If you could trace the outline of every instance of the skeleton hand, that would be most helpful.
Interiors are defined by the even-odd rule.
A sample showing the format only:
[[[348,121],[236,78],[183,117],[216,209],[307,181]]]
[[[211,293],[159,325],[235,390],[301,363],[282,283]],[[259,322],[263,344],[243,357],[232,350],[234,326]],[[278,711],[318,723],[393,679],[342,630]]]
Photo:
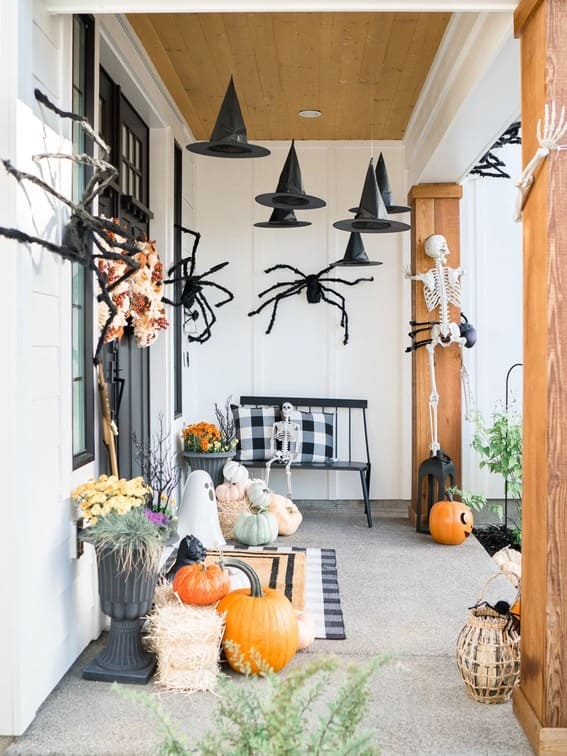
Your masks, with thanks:
[[[411,272],[410,266],[408,265],[404,265],[402,269],[403,274],[405,279],[409,279],[413,278],[413,274]]]

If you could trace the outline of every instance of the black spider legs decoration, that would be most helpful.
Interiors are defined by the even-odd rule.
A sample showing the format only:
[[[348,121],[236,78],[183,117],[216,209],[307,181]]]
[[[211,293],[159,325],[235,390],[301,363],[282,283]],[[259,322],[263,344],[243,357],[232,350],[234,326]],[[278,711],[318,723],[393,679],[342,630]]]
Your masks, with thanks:
[[[174,307],[183,307],[185,315],[184,326],[191,321],[196,321],[201,315],[205,325],[198,334],[188,334],[188,340],[199,343],[203,343],[211,337],[211,329],[217,318],[205,295],[206,287],[219,290],[227,296],[215,303],[214,307],[220,307],[234,299],[234,295],[225,287],[215,282],[204,280],[209,276],[219,271],[228,265],[228,261],[220,263],[199,275],[195,274],[197,248],[202,234],[175,223],[176,228],[193,236],[194,238],[191,254],[174,264],[168,271],[169,278],[163,281],[164,285],[184,284],[178,300],[163,297],[165,302]]]
[[[414,351],[428,344],[432,343],[432,338],[415,341],[415,337],[419,334],[428,331],[435,325],[439,325],[439,321],[409,321],[410,326],[415,327],[407,334],[412,340],[412,344],[405,349],[406,354],[407,353]]]
[[[353,281],[332,277],[324,277],[324,274],[335,268],[336,262],[322,269],[319,273],[306,275],[300,269],[288,264],[278,264],[266,269],[265,273],[283,269],[290,270],[300,277],[296,280],[275,283],[258,294],[259,298],[271,293],[273,294],[256,309],[248,313],[249,317],[258,314],[265,308],[273,304],[272,311],[266,334],[270,333],[274,325],[279,305],[282,300],[298,294],[305,288],[308,303],[318,303],[322,300],[328,304],[335,306],[341,311],[340,325],[344,330],[343,344],[347,345],[349,336],[348,327],[348,314],[346,310],[346,301],[343,295],[327,284],[334,284],[341,283],[346,285],[353,286],[363,281],[374,281],[373,277],[367,278],[359,278]]]
[[[0,235],[23,243],[36,244],[68,260],[82,265],[96,275],[100,290],[98,301],[107,304],[109,314],[101,332],[94,356],[95,365],[99,362],[100,350],[116,312],[110,293],[135,271],[140,265],[133,257],[138,250],[135,240],[130,239],[119,225],[108,219],[93,216],[89,210],[91,203],[117,175],[117,169],[105,160],[83,154],[75,155],[64,153],[41,153],[33,156],[33,160],[40,165],[43,160],[61,159],[88,166],[93,172],[79,202],[75,203],[57,191],[40,177],[17,169],[7,160],[1,160],[7,172],[21,184],[30,183],[36,185],[48,195],[70,209],[71,213],[70,219],[63,232],[63,239],[60,245],[15,229],[0,227]],[[59,109],[39,89],[35,89],[34,94],[39,103],[51,110],[59,116],[76,122],[86,135],[94,141],[105,156],[109,155],[109,148],[84,117]],[[125,273],[109,285],[97,263],[97,259],[120,260],[125,266]],[[100,251],[95,252],[92,245]]]

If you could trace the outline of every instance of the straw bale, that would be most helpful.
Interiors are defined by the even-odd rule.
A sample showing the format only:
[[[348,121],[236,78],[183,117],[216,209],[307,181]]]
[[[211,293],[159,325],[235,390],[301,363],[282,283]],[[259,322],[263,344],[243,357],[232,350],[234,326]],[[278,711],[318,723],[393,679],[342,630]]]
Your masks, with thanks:
[[[224,619],[216,611],[214,606],[195,606],[182,604],[168,583],[162,583],[157,586],[154,610],[148,617],[149,639],[158,661],[156,681],[158,685],[171,690],[181,690],[190,692],[214,689],[218,680],[220,647],[224,626]]]
[[[234,540],[234,526],[240,514],[250,510],[249,502],[246,496],[237,500],[225,502],[218,502],[217,505],[220,527],[223,535],[226,540]]]

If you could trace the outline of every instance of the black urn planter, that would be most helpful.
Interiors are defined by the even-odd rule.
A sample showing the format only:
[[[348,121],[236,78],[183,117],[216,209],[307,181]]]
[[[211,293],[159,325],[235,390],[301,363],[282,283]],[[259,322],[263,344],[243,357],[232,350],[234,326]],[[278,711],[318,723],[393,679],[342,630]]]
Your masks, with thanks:
[[[112,619],[107,645],[85,669],[82,675],[84,679],[111,682],[138,684],[146,684],[154,672],[156,664],[155,656],[142,648],[141,637],[142,617],[147,614],[152,606],[157,577],[157,567],[150,571],[139,562],[135,562],[130,570],[125,571],[120,563],[119,552],[112,550],[97,550],[97,560],[99,591],[101,610]]]

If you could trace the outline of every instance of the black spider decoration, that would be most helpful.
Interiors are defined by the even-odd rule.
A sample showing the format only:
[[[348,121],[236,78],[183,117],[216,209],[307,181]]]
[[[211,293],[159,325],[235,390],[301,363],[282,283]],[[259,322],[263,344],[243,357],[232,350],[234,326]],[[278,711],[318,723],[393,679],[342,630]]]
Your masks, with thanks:
[[[275,321],[278,306],[281,300],[305,290],[308,303],[318,303],[322,300],[338,308],[341,312],[340,326],[344,329],[343,345],[347,344],[349,339],[348,322],[348,315],[346,309],[346,302],[344,296],[325,284],[330,283],[341,283],[349,286],[353,286],[363,281],[372,282],[374,277],[366,278],[358,278],[353,281],[349,281],[341,278],[322,277],[334,268],[335,263],[325,268],[318,273],[306,275],[295,267],[287,264],[277,264],[265,270],[265,274],[280,269],[288,269],[300,276],[297,280],[276,283],[258,294],[260,298],[270,292],[281,289],[255,310],[248,313],[249,317],[258,314],[267,306],[274,302],[272,313],[266,333],[270,333]]]
[[[63,231],[61,244],[57,244],[15,229],[0,227],[0,235],[25,244],[36,244],[70,261],[79,263],[96,275],[100,290],[98,301],[105,301],[109,311],[107,319],[103,325],[94,355],[94,363],[98,364],[100,352],[107,332],[117,311],[110,293],[141,266],[133,257],[138,251],[136,240],[119,225],[108,219],[91,215],[90,209],[93,201],[118,175],[117,169],[105,160],[95,158],[86,154],[44,153],[32,156],[36,164],[47,159],[69,160],[92,169],[92,174],[80,201],[75,203],[58,192],[39,177],[16,169],[9,160],[1,159],[6,171],[19,182],[31,182],[71,210],[70,218]],[[39,89],[35,89],[34,94],[39,103],[51,110],[63,119],[67,118],[77,123],[84,133],[96,143],[106,158],[110,153],[109,147],[94,131],[86,119],[71,112],[63,111],[53,104]],[[97,259],[120,260],[125,266],[125,273],[109,285],[97,264]],[[118,252],[112,249],[123,250]]]
[[[168,270],[169,279],[163,281],[164,285],[183,283],[183,288],[178,302],[164,297],[163,301],[175,307],[183,307],[185,317],[184,326],[191,322],[195,322],[202,318],[204,326],[196,333],[187,333],[188,341],[204,343],[211,337],[211,329],[216,320],[216,316],[204,293],[204,287],[213,287],[229,295],[224,299],[214,304],[215,307],[220,307],[234,299],[234,295],[225,287],[212,281],[208,281],[204,278],[216,272],[229,265],[228,261],[216,265],[207,271],[199,275],[195,275],[196,254],[201,234],[179,225],[177,226],[182,232],[190,234],[195,238],[191,254],[178,262]]]

